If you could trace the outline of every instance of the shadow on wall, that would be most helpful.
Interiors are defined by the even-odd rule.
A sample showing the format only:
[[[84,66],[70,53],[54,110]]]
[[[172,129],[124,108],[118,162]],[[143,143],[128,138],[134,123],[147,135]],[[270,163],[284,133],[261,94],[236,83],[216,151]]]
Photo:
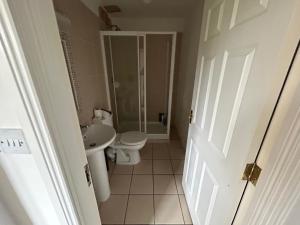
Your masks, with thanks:
[[[194,8],[193,12],[191,12],[189,17],[186,21],[186,25],[182,37],[182,47],[180,59],[180,65],[179,72],[177,80],[176,95],[175,112],[176,110],[175,121],[175,126],[183,146],[186,146],[187,136],[188,135],[189,119],[188,119],[191,108],[195,75],[197,63],[198,49],[198,45],[200,37],[202,15],[203,1],[197,1],[197,4]]]
[[[100,24],[102,24],[97,16],[91,11],[79,0],[53,0],[55,10],[66,17],[70,20],[70,40],[72,48],[72,54],[73,58],[74,70],[76,73],[78,100],[80,107],[78,113],[80,124],[85,124],[90,123],[93,115],[93,108],[107,108],[108,106],[106,95],[105,79],[101,51],[99,32],[101,29]]]
[[[177,106],[176,108],[177,101],[176,101],[178,96],[177,95],[177,87],[180,85],[178,84],[179,78],[179,72],[181,65],[181,61],[182,43],[182,39],[183,33],[178,31],[176,41],[177,41],[176,46],[176,52],[175,59],[174,72],[173,91],[172,107],[171,124],[171,128],[176,134],[177,135],[178,133],[176,129],[175,120],[176,116],[178,113],[177,111],[176,113]],[[179,138],[178,135],[177,138]]]
[[[7,176],[1,166],[0,167],[0,220],[0,225],[32,225],[32,223],[17,196],[13,189]]]

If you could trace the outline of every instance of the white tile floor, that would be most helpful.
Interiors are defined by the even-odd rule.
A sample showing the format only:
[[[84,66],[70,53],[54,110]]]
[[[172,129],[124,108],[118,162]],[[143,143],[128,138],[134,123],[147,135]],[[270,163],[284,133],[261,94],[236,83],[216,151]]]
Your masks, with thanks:
[[[191,218],[188,209],[181,184],[184,161],[184,152],[177,141],[172,141],[169,143],[148,143],[141,151],[141,156],[142,160],[138,165],[130,166],[111,165],[110,176],[110,182],[112,195],[107,201],[101,204],[100,209],[102,224],[192,224]]]

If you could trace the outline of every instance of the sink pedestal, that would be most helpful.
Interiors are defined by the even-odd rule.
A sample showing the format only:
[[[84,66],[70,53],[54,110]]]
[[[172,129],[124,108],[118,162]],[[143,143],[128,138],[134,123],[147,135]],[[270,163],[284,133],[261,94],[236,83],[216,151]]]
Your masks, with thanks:
[[[107,170],[105,159],[104,150],[103,150],[95,152],[91,155],[88,155],[87,159],[88,159],[90,169],[92,177],[93,184],[97,201],[99,206],[99,203],[107,200],[110,196],[110,188]]]
[[[104,153],[104,149],[110,145],[114,141],[116,137],[116,133],[113,127],[99,123],[95,124],[91,124],[85,131],[82,131],[86,153],[92,177],[93,184],[96,198],[99,206],[101,202],[105,201],[109,198],[110,194],[110,188]]]

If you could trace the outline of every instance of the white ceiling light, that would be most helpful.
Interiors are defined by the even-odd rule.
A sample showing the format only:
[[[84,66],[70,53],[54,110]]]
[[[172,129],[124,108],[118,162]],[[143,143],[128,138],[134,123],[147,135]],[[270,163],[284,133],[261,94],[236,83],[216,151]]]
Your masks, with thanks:
[[[144,0],[142,1],[146,4],[149,4],[153,1],[151,0]]]

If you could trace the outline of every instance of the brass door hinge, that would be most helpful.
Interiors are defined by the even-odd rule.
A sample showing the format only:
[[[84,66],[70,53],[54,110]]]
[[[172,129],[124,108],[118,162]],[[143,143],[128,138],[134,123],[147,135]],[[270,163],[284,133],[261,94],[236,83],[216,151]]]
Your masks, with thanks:
[[[251,182],[255,187],[256,185],[256,184],[260,175],[262,169],[255,163],[250,163],[252,164],[247,164],[244,171],[243,175],[242,180],[246,180]]]
[[[190,111],[189,120],[190,125],[191,124],[193,119],[193,110]]]

